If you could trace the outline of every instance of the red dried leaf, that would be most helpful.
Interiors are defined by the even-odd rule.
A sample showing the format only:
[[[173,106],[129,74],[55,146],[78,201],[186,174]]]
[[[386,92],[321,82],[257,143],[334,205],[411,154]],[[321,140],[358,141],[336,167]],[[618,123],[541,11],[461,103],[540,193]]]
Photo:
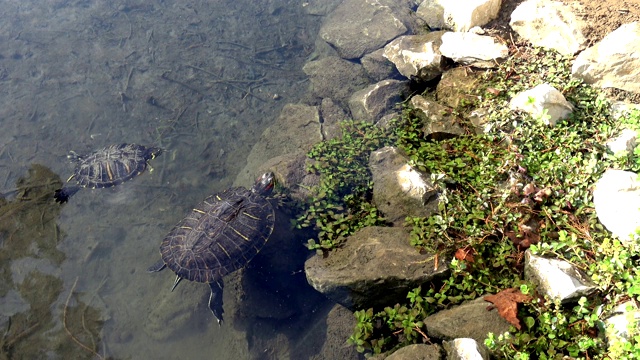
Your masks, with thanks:
[[[517,317],[517,309],[518,303],[523,303],[531,301],[531,297],[520,292],[519,289],[511,288],[503,290],[494,295],[488,295],[484,297],[484,300],[492,303],[494,306],[487,309],[490,310],[494,307],[497,308],[499,315],[514,326],[519,330],[522,328],[519,320]]]
[[[469,263],[473,263],[474,261],[475,250],[473,248],[467,247],[463,247],[465,248],[458,248],[456,252],[454,256],[455,256],[455,258],[461,261],[465,261]]]

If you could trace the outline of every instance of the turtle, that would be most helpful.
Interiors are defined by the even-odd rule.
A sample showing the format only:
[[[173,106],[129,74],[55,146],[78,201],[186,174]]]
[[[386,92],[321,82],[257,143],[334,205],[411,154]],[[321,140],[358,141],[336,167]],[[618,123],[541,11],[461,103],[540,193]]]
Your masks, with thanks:
[[[272,191],[275,183],[275,175],[271,172],[267,172],[259,177],[251,189],[240,187],[231,188],[209,196],[195,208],[169,232],[162,242],[160,248],[161,259],[147,269],[148,272],[158,272],[168,267],[176,274],[171,292],[184,279],[196,282],[208,283],[211,291],[208,305],[220,326],[223,321],[223,277],[245,266],[265,245],[272,233],[275,220],[274,208],[267,198]]]
[[[80,156],[72,151],[69,157],[76,162],[76,167],[74,173],[67,180],[68,183],[75,178],[76,184],[68,184],[60,189],[56,190],[54,196],[56,202],[62,203],[67,202],[69,198],[83,187],[96,188],[105,188],[115,186],[136,176],[144,172],[148,165],[148,161],[162,153],[163,149],[155,147],[146,147],[141,145],[131,144],[119,144],[105,147],[85,156]]]

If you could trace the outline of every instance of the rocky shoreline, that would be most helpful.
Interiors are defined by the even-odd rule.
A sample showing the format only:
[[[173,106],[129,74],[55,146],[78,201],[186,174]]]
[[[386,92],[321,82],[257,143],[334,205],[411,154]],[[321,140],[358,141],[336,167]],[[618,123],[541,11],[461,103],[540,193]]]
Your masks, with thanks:
[[[448,5],[443,0],[399,1],[334,0],[306,2],[306,11],[311,15],[326,16],[317,38],[315,51],[303,69],[311,81],[306,101],[285,106],[274,124],[265,131],[249,155],[247,165],[234,182],[239,185],[250,184],[255,175],[269,170],[275,172],[281,184],[302,201],[306,195],[305,188],[317,183],[317,176],[306,172],[306,154],[314,144],[339,136],[338,122],[349,119],[362,120],[382,126],[400,114],[396,104],[406,100],[423,115],[426,137],[452,137],[464,133],[452,111],[465,96],[464,86],[474,86],[475,79],[467,74],[467,69],[491,69],[518,51],[495,30],[482,30],[483,26],[497,17],[501,9],[500,0]],[[298,241],[292,241],[287,223],[280,224],[254,268],[232,275],[230,282],[237,290],[236,312],[245,318],[284,321],[318,309],[317,318],[326,319],[326,325],[319,328],[299,319],[301,337],[326,339],[310,347],[308,359],[360,358],[353,347],[343,345],[355,323],[351,311],[389,306],[404,299],[409,290],[448,274],[450,259],[419,253],[410,244],[402,222],[406,216],[428,216],[438,211],[438,193],[429,176],[412,167],[409,159],[396,148],[391,147],[372,152],[369,167],[374,179],[374,202],[394,226],[365,228],[350,236],[345,245],[325,256],[314,255],[304,263],[282,261],[281,256],[306,258]],[[633,93],[640,93],[640,61],[633,55],[640,52],[640,22],[625,24],[591,47],[583,35],[578,8],[557,2],[529,0],[521,3],[512,13],[510,26],[523,41],[567,55],[578,54],[573,61],[573,76],[597,87],[621,89]],[[482,297],[437,313],[427,318],[427,335],[437,344],[408,346],[390,355],[389,359],[450,359],[489,358],[483,344],[488,332],[498,334],[508,331],[511,325],[496,310],[486,311],[491,304]],[[640,218],[640,196],[630,173],[606,173],[596,187],[598,192],[610,195],[596,197],[596,209],[603,224],[622,239]],[[594,290],[594,285],[568,262],[526,254],[526,278],[538,284],[543,293],[562,302],[571,301]],[[550,127],[570,115],[574,106],[563,97],[562,92],[548,84],[542,84],[513,97],[510,109],[541,117]],[[252,299],[251,272],[274,283],[268,307],[264,299]],[[626,208],[631,214],[621,219],[610,194],[634,192],[635,201]],[[435,82],[440,95],[437,102],[418,95],[411,96],[413,84]],[[314,308],[304,298],[315,298],[322,304],[322,297],[308,288],[298,287],[303,279],[302,268],[307,282],[331,301]],[[470,119],[480,134],[489,126],[480,110]],[[611,151],[634,150],[635,136],[612,145]],[[617,107],[623,112],[639,105],[618,103]]]

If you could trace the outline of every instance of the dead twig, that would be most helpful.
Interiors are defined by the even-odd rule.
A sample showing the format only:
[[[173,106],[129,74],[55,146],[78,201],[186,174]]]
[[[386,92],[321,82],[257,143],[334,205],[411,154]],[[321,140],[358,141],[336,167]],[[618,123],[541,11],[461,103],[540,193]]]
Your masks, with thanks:
[[[85,350],[89,352],[95,356],[100,359],[105,359],[105,358],[89,347],[83,343],[76,337],[73,334],[69,329],[67,325],[67,314],[69,302],[75,290],[79,278],[77,276],[69,294],[66,300],[63,312],[63,327],[66,332],[75,343]]]

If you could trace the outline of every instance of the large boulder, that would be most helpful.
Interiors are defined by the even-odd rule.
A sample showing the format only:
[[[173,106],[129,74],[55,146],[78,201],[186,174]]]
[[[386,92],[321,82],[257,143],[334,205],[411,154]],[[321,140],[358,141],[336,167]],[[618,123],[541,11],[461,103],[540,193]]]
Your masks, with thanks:
[[[344,0],[326,19],[319,32],[320,37],[335,48],[341,57],[347,59],[357,59],[366,54],[381,48],[387,43],[398,36],[407,33],[411,27],[412,21],[410,17],[410,1],[381,0],[377,1],[357,0]]]
[[[598,87],[607,88],[612,87],[640,94],[640,56],[640,21],[623,25],[603,38],[600,42],[584,51],[577,56],[572,67],[572,75]]]
[[[283,107],[278,118],[271,126],[264,131],[259,140],[253,147],[247,158],[247,164],[243,170],[238,174],[234,183],[240,185],[252,184],[259,173],[256,169],[258,169],[270,159],[289,153],[306,152],[315,144],[323,140],[321,131],[320,116],[318,107],[301,104],[288,104]]]
[[[305,268],[307,280],[315,289],[336,302],[352,310],[365,309],[372,307],[379,308],[397,303],[406,299],[406,294],[411,290],[448,272],[447,261],[441,256],[438,261],[436,256],[428,254],[421,254],[409,242],[409,235],[403,228],[377,227],[365,227],[347,238],[343,246],[333,251],[327,256],[315,255],[306,261]]]
[[[329,98],[341,103],[345,103],[354,92],[363,88],[370,83],[362,65],[346,60],[336,56],[331,56],[306,63],[302,70],[309,76],[311,84],[311,92],[316,96],[320,98]]]

